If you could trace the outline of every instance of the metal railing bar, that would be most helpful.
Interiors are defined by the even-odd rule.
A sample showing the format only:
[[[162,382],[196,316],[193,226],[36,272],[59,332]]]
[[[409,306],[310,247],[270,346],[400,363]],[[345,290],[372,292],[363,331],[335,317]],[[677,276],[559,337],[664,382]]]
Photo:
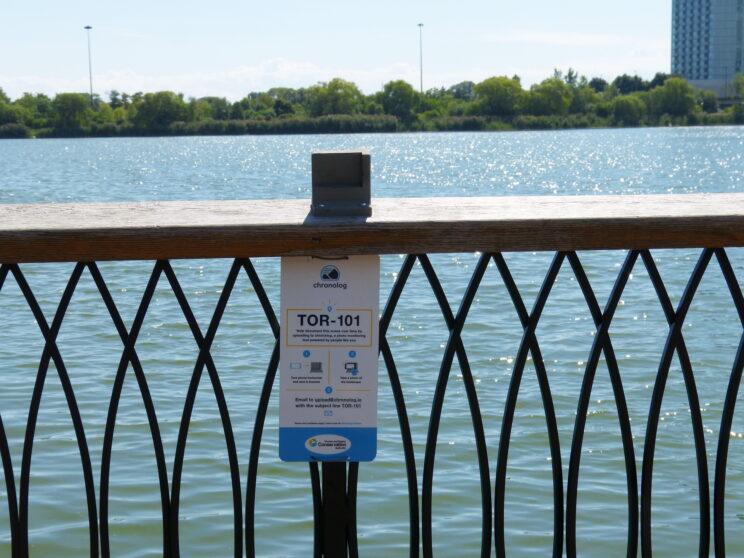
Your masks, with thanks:
[[[527,357],[535,331],[546,302],[565,257],[562,252],[557,252],[552,261],[541,286],[529,317],[528,327],[524,329],[512,372],[505,405],[499,442],[494,491],[494,536],[496,556],[502,558],[506,557],[504,530],[504,516],[506,473],[508,464],[508,455],[511,432],[519,389]]]
[[[348,472],[346,494],[346,509],[348,513],[346,531],[346,535],[349,558],[358,558],[359,554],[358,548],[357,527],[357,490],[359,467],[359,462],[350,462],[348,465]]]
[[[506,474],[508,463],[508,455],[511,432],[519,389],[528,353],[533,345],[536,328],[549,295],[562,264],[565,255],[561,252],[557,252],[554,257],[547,272],[523,332],[512,372],[505,405],[499,442],[494,491],[494,542],[497,557],[504,558],[506,554],[504,532],[504,515]],[[524,305],[515,303],[519,317],[524,318],[524,313],[520,308],[524,309]],[[556,539],[560,539],[562,535],[562,529],[554,535],[554,553]],[[510,295],[514,299],[515,291],[510,291]],[[511,285],[516,288],[512,279]],[[510,273],[505,277],[511,277]]]
[[[576,508],[581,456],[588,409],[592,389],[600,357],[607,345],[607,341],[610,326],[620,299],[639,254],[635,251],[629,251],[611,291],[593,340],[591,349],[587,361],[581,387],[574,426],[569,462],[567,496],[567,556],[572,558],[576,556]],[[633,542],[629,540],[627,552],[631,552]]]
[[[309,462],[309,469],[311,482],[314,524],[313,551],[314,558],[321,558],[323,546],[323,507],[321,483],[320,472],[320,468],[318,462]]]
[[[493,256],[494,262],[510,297],[513,305],[523,328],[529,324],[530,316],[525,304],[514,279],[502,254],[496,252]]]
[[[178,435],[171,486],[171,511],[172,535],[171,542],[174,556],[179,556],[179,523],[178,516],[181,483],[189,426],[194,404],[204,367],[206,366],[219,411],[226,443],[232,486],[234,533],[234,554],[236,558],[242,558],[242,528],[243,522],[239,465],[233,431],[225,397],[210,350],[232,291],[240,267],[233,265],[234,273],[229,273],[227,283],[221,293],[207,333],[207,338],[203,336],[196,319],[170,263],[166,261],[162,263],[165,274],[199,349],[199,353],[187,394]]]
[[[467,316],[491,257],[487,254],[481,254],[459,307],[457,315],[453,315],[439,280],[427,256],[417,255],[437,300],[450,333],[443,357],[433,399],[426,445],[424,461],[422,496],[423,549],[425,558],[433,555],[432,542],[432,507],[433,479],[437,438],[446,388],[454,357],[457,356],[466,391],[474,434],[480,475],[482,516],[481,537],[481,556],[485,558],[491,555],[491,534],[492,530],[490,468],[488,460],[485,433],[475,387],[461,335]]]
[[[690,409],[698,472],[698,482],[700,517],[700,531],[699,552],[701,556],[708,556],[710,540],[710,492],[704,430],[700,405],[691,362],[682,333],[680,329],[676,351],[679,359],[684,381]],[[657,295],[660,300],[664,300],[662,306],[665,310],[665,316],[671,328],[676,317],[674,311],[668,312],[673,306],[658,269],[649,251],[644,251],[643,261],[652,278]]]
[[[255,546],[253,541],[254,527],[255,487],[260,446],[266,412],[272,388],[279,362],[279,348],[278,341],[280,332],[278,319],[260,279],[254,267],[249,259],[239,259],[248,276],[261,305],[276,341],[275,349],[276,361],[272,354],[272,362],[269,367],[259,403],[259,411],[256,417],[250,455],[246,504],[246,545],[248,556],[253,556],[255,552]],[[322,547],[322,501],[320,475],[320,471],[317,463],[309,463],[313,498],[314,530],[314,556],[320,556]],[[248,541],[250,534],[250,544]]]
[[[261,440],[269,401],[279,362],[279,344],[276,340],[267,368],[256,414],[249,453],[249,459],[246,488],[245,517],[245,537],[246,555],[250,558],[255,557],[255,509],[256,487]]]
[[[379,325],[379,335],[380,339],[385,338],[394,313],[414,265],[416,260],[416,255],[407,255],[402,264],[392,288],[385,306],[380,318]]]
[[[664,316],[668,324],[674,320],[675,310],[671,300],[664,285],[663,280],[653,258],[652,254],[647,250],[642,250],[640,254],[652,284],[656,292],[658,301],[660,302]]]
[[[143,369],[135,348],[136,341],[163,268],[156,261],[141,300],[130,331],[126,328],[108,287],[95,263],[90,261],[87,266],[124,346],[115,377],[105,427],[101,461],[100,482],[100,502],[99,517],[102,558],[110,558],[109,520],[108,515],[110,471],[116,417],[127,368],[131,364],[145,409],[155,454],[161,501],[163,536],[163,557],[170,557],[170,495],[167,468],[164,452],[164,448],[154,405]]]
[[[716,257],[735,306],[738,316],[743,327],[744,327],[744,295],[735,275],[734,271],[727,254],[723,248],[717,248],[715,252]]]
[[[410,255],[405,258],[380,318],[378,334],[380,341],[380,349],[388,371],[400,426],[406,467],[409,497],[409,543],[411,556],[418,556],[419,539],[418,522],[418,491],[413,446],[403,394],[398,374],[386,336],[387,331],[401,294],[416,260],[415,256]],[[356,512],[358,473],[359,463],[351,462],[348,469],[347,492],[347,509],[349,514],[347,526],[347,540],[350,558],[358,557],[357,516]]]
[[[422,268],[429,283],[436,300],[440,308],[440,311],[445,321],[446,326],[450,329],[454,326],[456,319],[440,281],[427,255],[418,253],[417,258]]]
[[[729,447],[729,441],[738,392],[741,384],[742,374],[744,370],[744,333],[740,340],[727,388],[722,414],[717,447],[714,484],[714,539],[715,557],[720,558],[725,558],[726,554],[725,531],[725,497],[726,471]]]
[[[18,265],[10,265],[10,270],[36,320],[45,342],[32,398],[24,443],[20,485],[20,522],[22,535],[21,552],[23,556],[27,555],[29,550],[28,535],[28,509],[31,460],[35,429],[44,384],[49,365],[53,361],[64,393],[75,433],[82,466],[87,504],[91,558],[99,555],[99,542],[95,488],[90,457],[81,416],[66,368],[56,343],[57,336],[67,309],[84,268],[84,264],[76,264],[62,296],[50,328],[38,302]]]
[[[379,333],[380,343],[380,351],[383,355],[390,380],[400,426],[407,474],[409,498],[410,548],[409,552],[411,556],[418,556],[419,548],[419,537],[418,492],[415,463],[411,434],[403,394],[393,356],[386,338],[386,333],[411,270],[416,260],[416,256],[407,255],[398,274],[380,319]],[[348,546],[349,554],[352,558],[358,555],[358,547],[356,513],[356,500],[359,464],[351,462],[349,466],[348,486],[347,491],[349,516],[348,521]]]
[[[612,387],[617,413],[623,448],[628,501],[628,520],[626,552],[626,556],[633,557],[637,556],[638,534],[638,487],[635,452],[628,408],[619,368],[610,336],[606,334],[604,338],[604,344],[602,348]],[[581,262],[575,252],[568,252],[568,258],[595,325],[595,337],[603,322],[604,316]],[[567,503],[567,514],[571,515],[570,521],[567,521],[567,547],[571,548],[575,555],[576,549],[576,509],[578,485],[577,483]]]
[[[697,395],[693,385],[688,384],[686,369],[693,375],[681,333],[686,315],[713,253],[713,249],[704,249],[699,258],[673,316],[667,315],[669,330],[662,355],[653,390],[647,422],[642,467],[641,492],[641,550],[643,558],[652,558],[651,509],[653,464],[658,425],[665,386],[674,352],[678,354],[691,407],[693,401],[697,401]],[[701,557],[708,555],[709,539],[709,503],[703,510],[702,503],[709,502],[709,495],[706,464],[705,472],[701,470],[701,461],[706,462],[702,423],[695,420],[695,409],[699,413],[699,403],[691,411],[697,458],[699,483],[699,494],[701,505],[699,553]],[[658,272],[654,275],[650,269],[655,269],[655,265],[651,265],[649,271],[660,301],[666,292]],[[651,258],[643,262],[654,264]],[[703,483],[706,489],[703,493]]]
[[[556,415],[548,378],[541,350],[533,328],[532,335],[529,341],[529,350],[533,358],[533,362],[541,394],[542,403],[545,414],[551,458],[551,468],[553,484],[553,513],[554,517],[553,556],[561,556],[563,549],[563,526],[564,520],[562,460]],[[528,330],[530,323],[530,317],[517,286],[502,254],[497,253],[492,256],[509,294],[524,330]],[[503,520],[499,528],[503,529]],[[496,515],[494,507],[494,519]]]
[[[3,472],[8,501],[8,510],[11,541],[11,552],[13,558],[20,556],[20,530],[16,486],[11,454],[5,429],[0,414],[0,458],[2,458]],[[2,290],[10,268],[6,265],[0,265],[0,291]]]
[[[264,312],[274,337],[278,339],[279,333],[279,323],[276,314],[260,279],[252,263],[248,258],[243,260],[237,260],[244,269],[250,280],[251,284]]]
[[[261,442],[266,415],[272,390],[279,364],[279,326],[275,313],[261,281],[250,260],[237,259],[233,265],[244,269],[258,298],[274,337],[275,342],[264,379],[255,418],[249,453],[249,458],[246,487],[245,518],[245,539],[246,555],[250,558],[255,557],[255,510],[256,488]],[[315,504],[316,491],[320,495],[320,479],[317,464],[311,464],[311,481],[313,485],[314,510],[315,524],[314,538],[315,552],[319,552],[319,529],[318,525],[319,509]],[[316,467],[317,483],[313,481],[313,465]]]
[[[723,407],[717,447],[714,483],[714,498],[713,502],[714,518],[714,543],[715,555],[720,558],[725,558],[726,553],[725,534],[725,490],[730,433],[744,366],[744,334],[742,334],[732,368]],[[744,297],[728,257],[724,249],[716,249],[715,254],[735,305],[741,323],[744,328]]]
[[[9,521],[11,540],[11,550],[13,558],[19,555],[19,536],[18,513],[17,497],[11,455],[5,429],[0,415],[0,454],[3,464],[3,472],[5,480],[8,502]]]
[[[418,558],[419,554],[420,540],[418,485],[414,450],[409,420],[401,384],[392,352],[387,339],[383,337],[380,341],[382,355],[387,369],[394,398],[401,435],[406,470],[409,506],[409,558]]]
[[[420,525],[417,472],[411,430],[398,370],[386,335],[401,295],[416,261],[416,255],[407,255],[402,264],[390,293],[381,317],[379,327],[380,349],[387,370],[395,405],[401,434],[406,470],[409,504],[409,558],[418,558],[420,542]]]

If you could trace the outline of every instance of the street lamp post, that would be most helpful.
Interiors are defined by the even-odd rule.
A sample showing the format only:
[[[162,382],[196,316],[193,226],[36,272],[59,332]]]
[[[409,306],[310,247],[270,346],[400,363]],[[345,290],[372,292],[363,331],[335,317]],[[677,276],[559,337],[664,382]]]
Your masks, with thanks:
[[[423,50],[422,35],[423,23],[418,23],[419,33],[419,56],[420,78],[420,93],[423,93]]]
[[[93,26],[87,25],[83,28],[87,31],[88,60],[89,70],[89,85],[90,101],[92,107],[93,105],[93,95],[92,72],[91,44],[90,36],[90,32]]]

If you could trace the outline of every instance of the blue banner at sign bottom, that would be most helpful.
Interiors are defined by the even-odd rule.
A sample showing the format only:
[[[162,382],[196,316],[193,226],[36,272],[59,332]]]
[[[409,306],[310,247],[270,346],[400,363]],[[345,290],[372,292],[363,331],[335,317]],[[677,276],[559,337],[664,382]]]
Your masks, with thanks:
[[[279,453],[282,461],[309,461],[328,462],[351,461],[365,462],[372,461],[376,456],[377,428],[311,427],[280,427],[279,432]]]

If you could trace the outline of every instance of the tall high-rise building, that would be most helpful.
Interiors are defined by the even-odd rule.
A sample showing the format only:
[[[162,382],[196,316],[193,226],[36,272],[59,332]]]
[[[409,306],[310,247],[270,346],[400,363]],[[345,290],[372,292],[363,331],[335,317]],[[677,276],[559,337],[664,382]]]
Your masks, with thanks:
[[[732,85],[735,75],[744,71],[744,0],[673,0],[672,31],[672,73],[681,75],[698,87],[714,90],[720,95],[731,95]]]

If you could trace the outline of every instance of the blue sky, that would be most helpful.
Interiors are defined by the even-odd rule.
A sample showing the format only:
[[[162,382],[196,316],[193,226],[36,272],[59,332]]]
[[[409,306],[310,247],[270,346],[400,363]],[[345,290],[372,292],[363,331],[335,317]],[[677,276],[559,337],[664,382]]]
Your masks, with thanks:
[[[549,75],[553,68],[573,67],[583,75],[609,77],[626,72],[649,76],[669,69],[671,0],[528,0],[392,1],[363,2],[328,0],[301,1],[167,0],[130,0],[123,2],[68,0],[0,0],[0,85],[12,98],[27,90],[52,94],[59,91],[87,90],[87,56],[84,25],[92,25],[94,90],[102,94],[112,89],[127,91],[179,90],[189,96],[218,95],[237,100],[250,91],[276,86],[305,86],[337,76],[354,81],[367,93],[394,78],[418,84],[418,22],[424,22],[424,87],[447,86],[466,79],[479,80],[492,75],[520,75],[527,86]]]

